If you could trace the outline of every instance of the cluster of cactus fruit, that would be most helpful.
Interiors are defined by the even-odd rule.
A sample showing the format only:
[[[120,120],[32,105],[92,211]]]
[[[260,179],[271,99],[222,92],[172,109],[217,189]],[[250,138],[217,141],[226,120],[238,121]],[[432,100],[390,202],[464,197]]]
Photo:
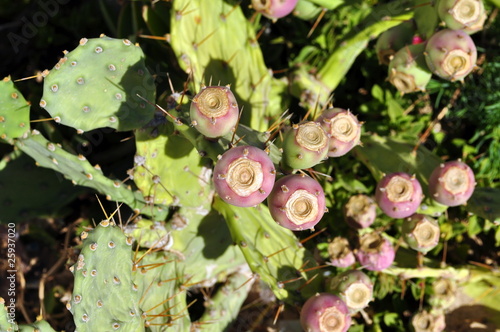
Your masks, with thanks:
[[[482,30],[486,17],[486,13],[482,0],[440,0],[415,10],[415,17],[396,26],[381,34],[377,41],[376,48],[380,63],[388,66],[388,79],[402,94],[420,91],[424,91],[433,74],[443,79],[453,81],[462,81],[476,67],[477,55],[476,47],[470,35]],[[440,19],[446,27],[440,30],[435,30]],[[428,25],[434,25],[431,30]],[[422,12],[419,16],[418,10]]]
[[[252,77],[253,69],[265,68],[253,42],[243,45],[250,55],[233,67],[247,70],[248,77],[226,86],[202,84],[197,93],[166,93],[157,98],[153,77],[146,67],[141,48],[128,40],[102,37],[89,39],[83,38],[76,49],[65,54],[52,70],[44,72],[44,91],[40,104],[56,122],[73,128],[80,134],[107,126],[118,131],[135,130],[136,155],[127,179],[111,179],[82,155],[77,156],[45,138],[38,130],[29,130],[29,110],[10,80],[3,80],[1,90],[11,97],[2,107],[2,118],[1,138],[36,160],[38,165],[56,170],[76,184],[94,189],[110,200],[127,204],[136,214],[129,224],[119,228],[111,216],[81,234],[81,251],[71,270],[74,275],[74,289],[67,307],[72,313],[78,331],[162,331],[169,327],[179,331],[207,330],[223,332],[237,315],[253,283],[265,282],[278,300],[300,307],[300,323],[306,332],[347,331],[358,313],[366,308],[374,298],[374,282],[369,273],[392,270],[396,257],[395,240],[382,231],[372,228],[379,209],[390,218],[402,220],[400,234],[409,248],[424,254],[436,247],[440,239],[440,227],[435,217],[451,206],[463,205],[472,197],[476,184],[472,169],[460,160],[440,164],[430,173],[387,172],[378,181],[374,195],[358,194],[349,198],[342,211],[346,223],[357,236],[355,241],[339,236],[328,242],[328,263],[337,274],[322,281],[314,255],[301,244],[299,233],[315,229],[331,206],[321,172],[316,171],[332,159],[351,154],[380,173],[388,168],[377,166],[380,159],[362,151],[372,149],[377,154],[385,144],[368,139],[370,147],[362,148],[362,123],[348,110],[327,105],[315,119],[288,124],[289,118],[259,105],[249,111],[240,106],[254,98],[266,98],[279,83],[269,76]],[[418,17],[388,30],[379,37],[377,49],[381,62],[389,65],[389,79],[403,94],[424,89],[433,74],[449,80],[461,80],[472,71],[476,62],[476,48],[468,34],[480,30],[486,18],[481,0],[441,0],[435,6],[437,15],[448,27],[431,34],[420,33]],[[199,51],[205,39],[198,35],[200,24],[213,24],[212,20],[198,19],[189,43],[172,33],[171,45],[182,67],[197,79],[189,89],[195,92],[205,79],[200,72],[214,58],[226,59],[220,70],[222,77],[235,54],[210,54]],[[225,32],[241,25],[248,41],[255,37],[237,4],[233,6],[220,0],[221,13],[214,11],[212,19],[220,24],[214,31]],[[171,29],[192,30],[191,14],[207,6],[206,0],[192,1],[174,1],[171,13]],[[192,322],[188,313],[187,292],[216,284],[223,285],[212,298],[206,299],[204,316]],[[290,14],[301,1],[252,0],[253,8],[269,19],[278,19]],[[412,318],[416,331],[441,331],[445,326],[440,315],[423,311]],[[264,116],[280,118],[266,131],[262,130]],[[475,17],[465,17],[459,6],[469,6]],[[419,276],[420,266],[404,272]],[[435,329],[418,329],[431,320]]]

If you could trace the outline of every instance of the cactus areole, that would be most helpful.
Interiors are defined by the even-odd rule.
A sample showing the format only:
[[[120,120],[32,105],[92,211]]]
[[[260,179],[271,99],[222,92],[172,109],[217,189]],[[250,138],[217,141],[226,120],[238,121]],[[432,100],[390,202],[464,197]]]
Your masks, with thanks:
[[[411,216],[418,208],[423,198],[421,185],[416,178],[406,173],[399,172],[384,176],[377,186],[375,198],[379,206],[386,215],[393,218],[405,218]]]
[[[191,103],[190,110],[191,123],[198,131],[207,137],[212,138],[223,136],[229,133],[237,125],[239,111],[237,102],[233,94],[228,86],[210,86],[208,87],[202,87],[201,91],[194,97]]]
[[[276,19],[281,18],[290,14],[294,9],[298,1],[299,0],[252,0],[252,7],[258,12],[271,19]]]
[[[243,207],[255,206],[265,200],[273,188],[276,173],[272,162],[268,155],[262,150],[256,147],[250,146],[239,146],[229,150],[221,156],[214,168],[213,180],[216,191],[223,200],[232,205]]]
[[[350,326],[351,318],[348,313],[348,309],[346,305],[338,296],[325,293],[320,293],[308,299],[302,308],[300,316],[301,325],[306,332],[346,332]]]
[[[433,171],[429,180],[429,191],[434,200],[444,205],[451,206],[455,206],[465,204],[472,195],[475,187],[475,178],[472,169],[464,163],[458,160],[459,161],[450,161],[442,164]]]
[[[324,192],[320,184],[315,180],[309,177],[301,175],[293,174],[282,178],[276,182],[272,191],[268,198],[268,203],[271,215],[277,223],[286,228],[293,230],[299,230],[312,229],[321,219],[325,211],[325,197]]]
[[[283,143],[283,162],[288,166],[295,169],[303,169],[313,167],[327,157],[329,140],[326,132],[319,123],[313,121],[309,121],[298,124],[295,124],[286,131]]]
[[[326,132],[330,135],[329,141],[328,156],[331,157],[339,157],[344,155],[360,142],[361,128],[361,124],[354,115],[347,110],[339,108],[332,108],[325,111],[317,120],[317,121],[321,123]]]

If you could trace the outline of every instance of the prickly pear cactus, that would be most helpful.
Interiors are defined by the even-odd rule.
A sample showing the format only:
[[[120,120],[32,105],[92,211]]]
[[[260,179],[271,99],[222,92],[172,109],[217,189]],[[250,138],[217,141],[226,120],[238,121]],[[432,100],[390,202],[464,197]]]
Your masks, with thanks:
[[[44,79],[44,93],[40,102],[40,106],[46,109],[56,122],[73,127],[82,132],[104,127],[108,127],[123,131],[134,129],[146,124],[153,118],[154,104],[148,104],[145,100],[155,103],[155,85],[153,79],[144,63],[144,55],[140,47],[125,39],[114,39],[103,35],[99,38],[82,38],[77,49],[65,54]]]
[[[22,137],[27,134],[30,128],[29,117],[29,112],[30,108],[28,103],[24,98],[22,94],[18,91],[9,77],[5,77],[0,83],[0,138],[8,141],[12,141],[12,139]]]

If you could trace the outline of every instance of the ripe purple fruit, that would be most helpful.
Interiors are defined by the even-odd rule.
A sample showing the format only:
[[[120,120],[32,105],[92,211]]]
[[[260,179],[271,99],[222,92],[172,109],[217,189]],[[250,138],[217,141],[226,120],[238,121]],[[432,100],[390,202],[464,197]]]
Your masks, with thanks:
[[[373,299],[373,284],[369,277],[366,274],[359,270],[348,270],[332,278],[329,284],[330,291],[334,294],[339,296],[346,304],[351,314],[355,313],[367,307],[369,302]]]
[[[211,86],[207,87],[203,86],[198,94],[193,97],[190,108],[191,123],[196,129],[206,137],[213,138],[224,136],[234,129],[237,123],[239,114],[237,101],[235,97],[228,86]]]
[[[304,175],[292,174],[284,177],[276,181],[273,189],[268,197],[268,205],[272,218],[280,225],[291,230],[299,230],[312,229],[321,219],[325,211],[325,197],[323,189],[317,181]]]
[[[335,237],[333,241],[328,244],[328,252],[330,260],[330,263],[332,266],[344,268],[350,266],[354,264],[356,260],[353,252],[350,247],[347,239],[342,237]]]
[[[461,30],[475,25],[480,22],[484,23],[485,13],[485,9],[482,0],[439,0],[437,7],[437,11],[440,19],[444,21],[447,27],[454,30]]]
[[[432,173],[429,180],[429,191],[434,200],[446,206],[456,206],[465,204],[472,194],[476,185],[474,174],[471,168],[466,164],[458,160],[444,163],[437,167]]]
[[[361,128],[361,124],[354,115],[347,110],[340,108],[330,108],[322,113],[321,115],[316,121],[320,123],[326,132],[330,136],[329,138],[328,157],[337,157],[342,156],[349,152],[352,148],[360,143]]]
[[[389,174],[384,176],[379,182],[376,189],[375,199],[379,206],[386,215],[393,218],[405,218],[411,216],[418,209],[423,197],[421,185],[415,177],[403,172]]]
[[[326,293],[319,293],[307,300],[302,308],[300,315],[300,321],[303,329],[307,332],[346,332],[350,326],[351,322],[351,318],[346,305],[338,296]]]
[[[360,246],[356,252],[356,257],[361,265],[368,270],[373,271],[379,271],[388,268],[393,262],[395,258],[395,252],[394,248],[387,238],[376,232],[370,232],[362,235],[360,239]]]
[[[313,167],[327,157],[329,140],[326,132],[318,122],[308,121],[299,124],[295,124],[287,129],[284,135],[283,144],[283,150],[282,159],[285,165],[291,168],[298,169],[303,169]]]
[[[391,84],[395,86],[402,94],[420,91],[424,91],[431,78],[432,74],[427,66],[424,54],[425,44],[415,44],[406,46],[399,50],[394,56],[389,65],[388,77]]]
[[[288,15],[293,11],[297,4],[298,0],[252,0],[252,7],[258,12],[271,19],[278,19]]]
[[[406,243],[413,249],[422,253],[426,253],[436,247],[439,242],[440,236],[440,229],[436,220],[428,216],[421,214],[415,214],[403,221],[402,231],[403,237]]]
[[[444,29],[433,34],[429,39],[425,48],[425,58],[429,69],[435,74],[444,79],[452,81],[461,80],[470,73],[476,64],[477,56],[476,46],[470,36],[462,30],[456,30]]]
[[[415,24],[413,20],[409,20],[387,30],[381,34],[378,38],[375,46],[380,65],[381,64],[388,65],[395,54],[395,53],[406,45],[412,44],[412,39],[415,34],[416,30]]]
[[[213,175],[213,179],[215,190],[224,201],[235,206],[246,207],[254,206],[264,201],[272,190],[276,174],[274,166],[268,155],[262,150],[256,147],[250,146],[238,146],[227,151],[220,157],[215,166]]]
[[[373,199],[363,194],[359,194],[350,197],[343,210],[345,220],[349,226],[355,229],[361,229],[369,227],[374,221],[376,217],[376,205]]]

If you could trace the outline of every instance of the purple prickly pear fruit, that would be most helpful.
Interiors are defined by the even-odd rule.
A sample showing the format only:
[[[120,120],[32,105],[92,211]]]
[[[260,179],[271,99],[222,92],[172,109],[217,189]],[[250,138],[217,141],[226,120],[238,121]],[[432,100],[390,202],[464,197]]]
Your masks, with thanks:
[[[447,206],[458,206],[466,203],[473,193],[476,185],[474,174],[471,168],[466,164],[459,160],[444,163],[434,169],[429,179],[429,192],[435,201]]]
[[[476,47],[470,36],[462,30],[458,30],[444,29],[433,34],[427,42],[425,49],[425,57],[428,67],[433,73],[442,78],[450,81],[461,80],[471,72],[476,65],[477,55]]]
[[[288,15],[293,11],[297,4],[298,0],[252,0],[252,7],[258,12],[271,19],[278,19]]]
[[[330,137],[329,139],[328,156],[331,157],[337,157],[342,156],[349,152],[352,148],[360,143],[361,128],[361,124],[354,115],[347,110],[340,108],[330,108],[321,114],[316,121],[320,123]]]
[[[437,5],[437,12],[441,20],[446,24],[447,28],[455,30],[461,30],[473,26],[482,21],[484,24],[485,10],[482,0],[440,0]]]
[[[313,167],[322,161],[327,158],[329,140],[326,132],[319,123],[312,121],[308,121],[299,124],[295,124],[287,129],[284,135],[282,160],[285,166],[296,169],[303,169]]]
[[[350,326],[351,322],[351,316],[349,315],[347,306],[338,296],[326,293],[319,293],[307,300],[301,310],[300,317],[300,321],[303,329],[308,332],[346,332]]]
[[[347,305],[350,314],[355,313],[367,307],[369,302],[373,299],[373,283],[367,275],[361,271],[357,270],[348,270],[332,278],[329,284],[330,290],[333,294],[338,295]]]
[[[237,123],[239,114],[237,101],[235,97],[228,86],[211,86],[207,87],[203,86],[198,94],[194,96],[191,103],[190,110],[191,123],[196,129],[206,137],[213,138],[224,136],[234,129]]]
[[[421,185],[415,177],[403,172],[389,174],[384,176],[379,182],[376,189],[375,200],[383,212],[390,217],[395,218],[405,218],[411,216],[418,209],[423,197]]]
[[[308,229],[312,229],[321,219],[325,212],[325,197],[323,189],[317,181],[305,175],[293,174],[284,177],[276,181],[273,189],[268,197],[268,204],[271,216],[277,223],[284,227],[295,231]]]
[[[217,162],[214,168],[213,179],[215,189],[219,196],[226,202],[233,205],[241,207],[247,207],[254,206],[265,200],[271,191],[274,184],[276,171],[272,162],[268,155],[262,150],[256,147],[250,146],[239,146],[226,151]]]
[[[388,268],[393,262],[395,258],[395,252],[394,248],[387,238],[376,232],[370,232],[362,235],[360,239],[360,245],[358,249],[355,253],[358,260],[361,265],[368,270],[373,271],[379,271]]]
[[[355,229],[361,229],[369,227],[374,221],[376,217],[376,204],[373,199],[363,194],[359,194],[350,197],[343,210],[345,220],[347,224],[351,227]]]
[[[436,247],[439,242],[440,236],[440,229],[436,220],[428,216],[420,214],[414,214],[404,221],[402,227],[402,232],[405,242],[413,249],[422,253],[426,253]]]
[[[432,74],[428,68],[426,63],[424,54],[425,44],[415,44],[406,46],[399,50],[394,56],[389,65],[388,76],[390,83],[396,87],[402,94],[420,91],[424,91],[431,78]]]
[[[399,50],[405,46],[411,44],[416,31],[416,27],[413,20],[409,20],[387,30],[381,34],[378,38],[375,46],[377,55],[379,60],[380,64],[388,65],[395,54]]]
[[[445,330],[446,326],[445,319],[445,315],[442,313],[432,313],[425,310],[420,311],[413,315],[411,322],[412,331],[417,332],[440,332]]]
[[[330,259],[330,264],[333,266],[343,268],[353,265],[356,261],[354,254],[350,247],[347,239],[340,237],[335,237],[333,241],[328,244],[328,252]]]

